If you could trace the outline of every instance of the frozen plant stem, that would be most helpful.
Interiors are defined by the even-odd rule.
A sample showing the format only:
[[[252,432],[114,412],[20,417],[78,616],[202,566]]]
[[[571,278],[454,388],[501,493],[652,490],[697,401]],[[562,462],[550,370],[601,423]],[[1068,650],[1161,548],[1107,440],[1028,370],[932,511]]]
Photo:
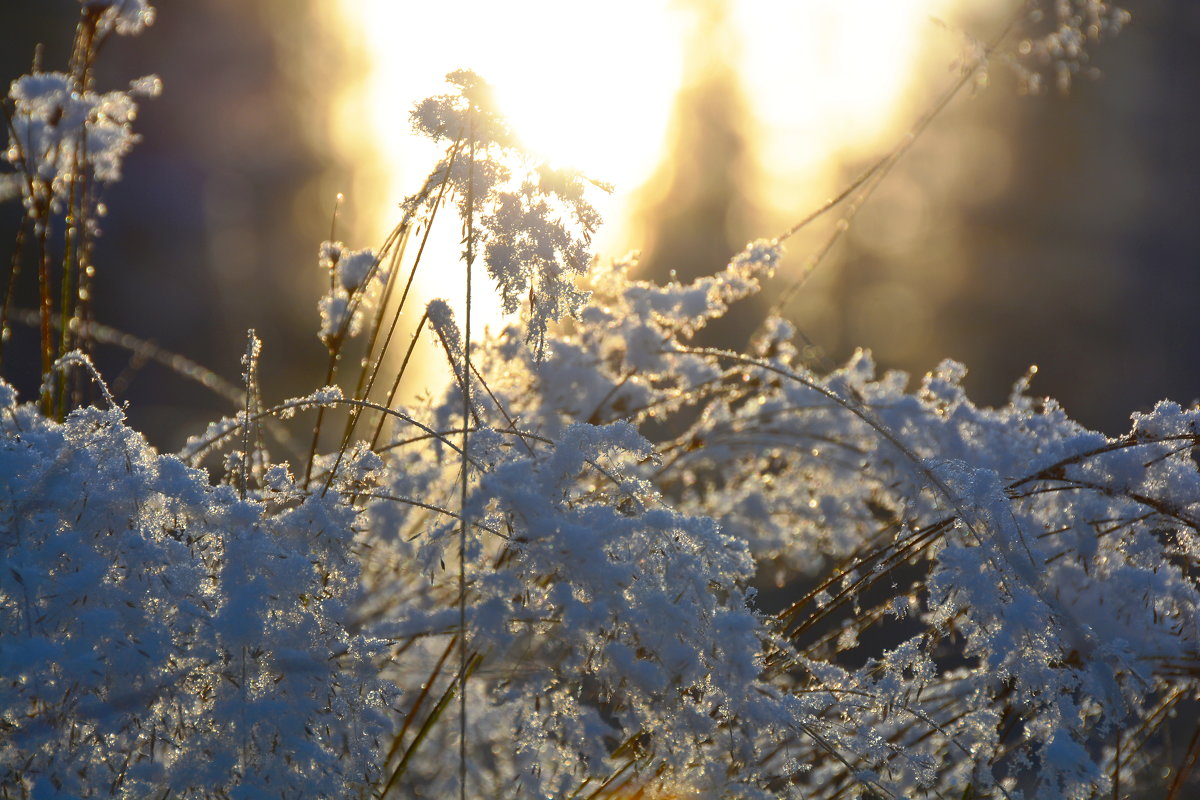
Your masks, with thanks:
[[[258,360],[261,344],[256,335],[255,331],[252,327],[247,334],[247,347],[243,359],[244,405],[243,410],[241,472],[239,479],[239,497],[245,501],[251,473],[251,416],[259,411],[257,375]],[[256,450],[262,451],[262,441],[257,442]],[[262,423],[252,423],[256,426]]]
[[[460,497],[459,568],[458,580],[460,680],[459,703],[460,720],[459,753],[459,792],[461,800],[466,799],[466,740],[467,718],[466,688],[468,657],[465,586],[466,540],[470,522],[468,510],[469,468],[468,442],[471,419],[471,312],[472,268],[474,257],[474,190],[475,140],[473,128],[474,107],[473,102],[468,111],[468,136],[470,143],[470,155],[467,200],[465,299],[464,363],[462,387],[463,406],[462,411],[463,418]]]

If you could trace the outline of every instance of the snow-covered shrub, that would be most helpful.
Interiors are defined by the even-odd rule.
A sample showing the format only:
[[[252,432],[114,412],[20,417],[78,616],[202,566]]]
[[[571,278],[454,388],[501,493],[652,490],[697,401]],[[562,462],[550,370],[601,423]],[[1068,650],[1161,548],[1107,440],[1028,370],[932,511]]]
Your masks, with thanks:
[[[786,320],[767,319],[747,354],[695,347],[691,337],[769,279],[783,254],[781,240],[754,241],[719,274],[662,286],[632,277],[633,261],[593,265],[588,240],[597,222],[579,175],[546,169],[520,150],[477,75],[452,73],[453,91],[418,105],[414,127],[447,146],[446,156],[404,207],[398,231],[376,252],[325,241],[318,261],[330,274],[318,332],[330,352],[326,388],[266,410],[260,404],[253,334],[244,360],[242,410],[192,437],[180,455],[161,455],[132,430],[85,355],[49,338],[52,317],[82,340],[82,304],[53,307],[61,293],[42,287],[44,390],[38,407],[0,386],[0,798],[85,797],[929,797],[1086,798],[1118,795],[1138,783],[1179,795],[1195,746],[1173,755],[1162,744],[1175,713],[1195,708],[1200,609],[1200,476],[1195,459],[1200,411],[1164,402],[1115,439],[1084,429],[1021,381],[1004,408],[978,408],[962,392],[963,367],[948,362],[911,389],[901,373],[878,375],[868,353],[825,375],[804,365]],[[420,405],[402,409],[378,382],[397,309],[393,248],[446,201],[458,207],[464,229],[464,270],[485,266],[515,320],[496,335],[475,342],[443,299],[428,303],[417,333],[439,344],[451,364],[451,384]],[[96,196],[57,188],[108,180],[132,142],[128,93],[93,95],[71,74],[37,73],[13,84],[9,150],[35,234]],[[319,408],[307,464],[274,463],[260,428]],[[138,30],[153,18],[145,2],[87,2],[81,25],[93,37]],[[1057,3],[1062,29],[1111,33],[1124,19],[1104,3]],[[357,381],[338,375],[343,347],[366,349]],[[98,407],[74,402],[73,374],[100,386]],[[333,448],[320,433],[341,415],[346,423]],[[102,161],[60,160],[63,142]],[[224,451],[223,475],[197,465]]]
[[[595,276],[591,298],[568,331],[548,340],[551,357],[539,363],[510,329],[481,356],[492,412],[561,441],[577,436],[579,418],[598,426],[644,422],[685,405],[701,410],[689,427],[631,465],[661,501],[694,519],[709,519],[744,543],[762,571],[801,587],[794,602],[758,629],[760,670],[749,694],[762,704],[729,712],[713,694],[711,716],[727,720],[716,752],[693,751],[691,769],[672,776],[673,786],[711,788],[736,747],[741,797],[753,786],[805,797],[832,797],[868,786],[885,796],[962,796],[1091,797],[1109,793],[1116,772],[1154,763],[1141,746],[1115,750],[1119,735],[1148,737],[1165,710],[1195,697],[1195,681],[1180,665],[1197,663],[1200,601],[1195,578],[1200,480],[1191,452],[1199,437],[1200,411],[1166,403],[1135,420],[1129,435],[1111,440],[1072,422],[1053,401],[1029,398],[1023,382],[1003,409],[976,408],[959,387],[965,370],[949,361],[911,392],[904,374],[877,375],[866,353],[831,375],[818,376],[800,364],[786,322],[771,321],[751,356],[693,348],[680,341],[714,308],[713,285],[732,293],[752,290],[778,254],[760,242],[735,259],[726,273],[688,285],[660,287],[626,278],[621,268]],[[678,752],[678,743],[645,736],[645,751]],[[573,561],[564,550],[555,585]],[[522,491],[535,493],[533,477],[521,480]],[[736,560],[723,566],[725,574],[739,574]],[[641,507],[627,499],[626,515]]]
[[[339,796],[350,786],[372,782],[381,732],[391,729],[383,714],[394,691],[377,673],[382,643],[349,629],[358,587],[356,511],[338,494],[302,494],[281,471],[259,498],[243,500],[231,485],[211,486],[207,475],[172,456],[158,454],[127,426],[119,409],[78,408],[62,424],[47,419],[30,405],[15,405],[13,391],[5,385],[0,420],[0,549],[5,567],[0,579],[0,797],[150,797],[169,789],[176,796],[218,796],[234,785],[242,796],[302,797]]]

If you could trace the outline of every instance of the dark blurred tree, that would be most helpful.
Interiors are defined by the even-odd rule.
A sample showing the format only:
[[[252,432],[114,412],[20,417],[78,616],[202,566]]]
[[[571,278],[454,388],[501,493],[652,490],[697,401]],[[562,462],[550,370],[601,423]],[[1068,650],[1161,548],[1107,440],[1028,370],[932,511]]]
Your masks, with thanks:
[[[760,229],[753,193],[753,163],[746,125],[748,110],[737,70],[738,45],[729,0],[687,0],[681,4],[692,13],[692,25],[685,44],[684,85],[676,99],[664,161],[641,191],[640,273],[662,282],[673,277],[684,282],[720,271]],[[698,341],[737,349],[746,342],[761,314],[751,299],[700,333]]]
[[[791,308],[792,317],[828,357],[822,363],[842,362],[857,346],[871,348],[880,364],[920,375],[948,356],[969,367],[967,387],[980,402],[1003,403],[1016,379],[1035,363],[1039,368],[1032,392],[1057,398],[1075,419],[1113,434],[1128,429],[1128,415],[1167,397],[1189,405],[1200,396],[1200,318],[1192,307],[1200,286],[1196,252],[1200,252],[1200,113],[1194,100],[1200,91],[1200,5],[1162,0],[1126,0],[1133,20],[1117,38],[1088,48],[1093,75],[1078,75],[1066,94],[1057,91],[1051,75],[1045,95],[1021,96],[1019,79],[1000,62],[991,66],[989,87],[957,99],[897,165],[853,221],[845,241],[818,270]],[[961,22],[964,29],[986,40],[1001,27],[1012,8],[998,3]],[[792,265],[820,244],[792,245]],[[847,183],[863,165],[847,165]],[[934,88],[955,78],[944,71]]]
[[[986,100],[973,109],[989,124],[1011,131],[1011,177],[1008,189],[982,204],[966,203],[964,215],[968,292],[946,308],[949,340],[978,374],[974,385],[992,398],[999,398],[1003,384],[1033,362],[1042,368],[1034,388],[1059,399],[1076,419],[1115,433],[1128,428],[1128,414],[1166,397],[1188,404],[1200,397],[1200,316],[1195,313],[1195,298],[1200,295],[1200,225],[1200,114],[1194,101],[1200,91],[1200,5],[1164,0],[1126,0],[1134,19],[1121,36],[1095,51],[1098,80],[1076,80],[1067,96],[1051,93],[1002,106]]]

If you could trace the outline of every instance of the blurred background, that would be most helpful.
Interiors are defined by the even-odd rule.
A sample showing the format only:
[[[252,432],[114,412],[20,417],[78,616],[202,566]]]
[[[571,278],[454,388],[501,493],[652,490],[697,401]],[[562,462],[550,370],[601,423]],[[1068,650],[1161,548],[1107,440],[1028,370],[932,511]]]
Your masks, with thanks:
[[[248,327],[264,339],[261,383],[267,402],[310,391],[323,379],[325,350],[317,338],[318,244],[329,236],[339,192],[336,236],[354,247],[378,245],[398,218],[397,203],[418,188],[439,153],[409,133],[408,111],[418,99],[445,90],[444,73],[470,67],[492,82],[519,135],[537,152],[618,187],[595,200],[609,221],[595,243],[602,258],[640,249],[645,273],[685,279],[717,271],[749,239],[780,235],[897,145],[917,120],[956,79],[975,42],[995,38],[1020,4],[1007,0],[618,0],[600,5],[530,0],[448,5],[377,0],[160,0],[156,24],[141,36],[111,40],[101,58],[99,89],[117,88],[148,72],[163,78],[164,95],[142,103],[136,129],[144,138],[125,163],[125,179],[104,192],[109,212],[96,258],[96,318],[185,355],[236,382]],[[1067,93],[1022,94],[1019,77],[996,58],[987,86],[973,85],[945,109],[902,158],[797,291],[786,312],[806,338],[813,363],[832,368],[859,347],[872,349],[880,366],[922,374],[948,356],[969,366],[968,388],[979,403],[1003,403],[1013,382],[1036,363],[1035,394],[1054,396],[1079,421],[1113,434],[1127,429],[1128,414],[1166,397],[1190,404],[1200,396],[1199,226],[1200,116],[1193,100],[1200,89],[1200,4],[1166,0],[1125,0],[1133,21],[1119,37],[1089,48],[1089,64]],[[134,424],[167,449],[227,408],[202,389],[110,351],[100,366],[126,389]],[[26,72],[38,41],[48,70],[65,66],[78,0],[8,0],[0,33],[0,65],[7,80]],[[772,301],[799,278],[839,229],[836,209],[788,240],[788,257],[768,295]],[[422,294],[461,297],[454,267],[458,226],[451,222],[429,260]],[[29,398],[37,381],[32,335],[16,331],[5,369]],[[733,347],[745,338],[761,310],[748,306],[718,333]],[[11,242],[19,220],[17,202],[0,204],[0,241]],[[32,285],[19,296],[31,307]]]

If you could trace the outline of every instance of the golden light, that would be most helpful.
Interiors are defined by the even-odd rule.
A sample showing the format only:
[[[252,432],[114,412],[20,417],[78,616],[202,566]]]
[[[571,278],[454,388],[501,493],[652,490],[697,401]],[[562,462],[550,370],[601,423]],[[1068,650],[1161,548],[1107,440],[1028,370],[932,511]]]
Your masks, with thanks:
[[[344,26],[351,41],[361,43],[370,72],[346,100],[345,128],[338,137],[355,148],[370,145],[375,163],[367,171],[385,173],[376,191],[396,200],[417,188],[437,153],[408,135],[408,112],[418,99],[446,91],[445,74],[457,69],[471,69],[493,84],[499,103],[526,146],[551,161],[580,168],[590,176],[630,191],[637,186],[659,159],[672,98],[681,80],[681,41],[671,33],[679,27],[680,11],[664,0],[611,0],[601,5],[546,0],[408,4],[387,0],[341,0]],[[616,206],[610,200],[601,211],[614,211]]]
[[[944,86],[921,85],[949,67],[962,43],[940,21],[964,3],[960,0],[809,0],[784,4],[769,0],[740,0],[733,5],[745,43],[741,72],[761,133],[757,146],[762,168],[774,178],[761,187],[772,206],[799,211],[796,201],[804,199],[806,185],[813,201],[828,193],[839,166],[847,160],[877,158],[893,146],[911,122],[920,105]],[[933,75],[920,68],[933,64]]]
[[[685,46],[694,40],[695,9],[720,0],[609,0],[601,4],[548,0],[409,4],[388,0],[339,0],[340,24],[364,68],[358,83],[342,96],[337,137],[358,172],[349,188],[352,208],[378,210],[369,234],[379,239],[396,220],[396,203],[418,187],[439,153],[409,133],[408,111],[418,99],[447,90],[443,76],[456,69],[472,69],[493,84],[499,102],[525,144],[552,162],[569,165],[618,188],[612,196],[594,198],[608,223],[596,242],[601,255],[618,256],[640,243],[631,239],[628,215],[635,195],[662,159],[675,98],[685,81]],[[910,98],[925,56],[937,45],[943,79],[959,43],[932,18],[950,12],[962,0],[728,0],[728,57],[743,86],[750,114],[742,123],[759,167],[756,191],[762,206],[776,210],[758,235],[771,236],[779,218],[797,218],[834,192],[843,161],[882,153],[895,143],[915,114]],[[462,289],[448,263],[431,271],[421,291],[440,294],[458,306]],[[458,257],[457,224],[447,224],[437,260],[452,262]],[[476,308],[494,323],[500,312]],[[926,99],[942,87],[924,85]]]

